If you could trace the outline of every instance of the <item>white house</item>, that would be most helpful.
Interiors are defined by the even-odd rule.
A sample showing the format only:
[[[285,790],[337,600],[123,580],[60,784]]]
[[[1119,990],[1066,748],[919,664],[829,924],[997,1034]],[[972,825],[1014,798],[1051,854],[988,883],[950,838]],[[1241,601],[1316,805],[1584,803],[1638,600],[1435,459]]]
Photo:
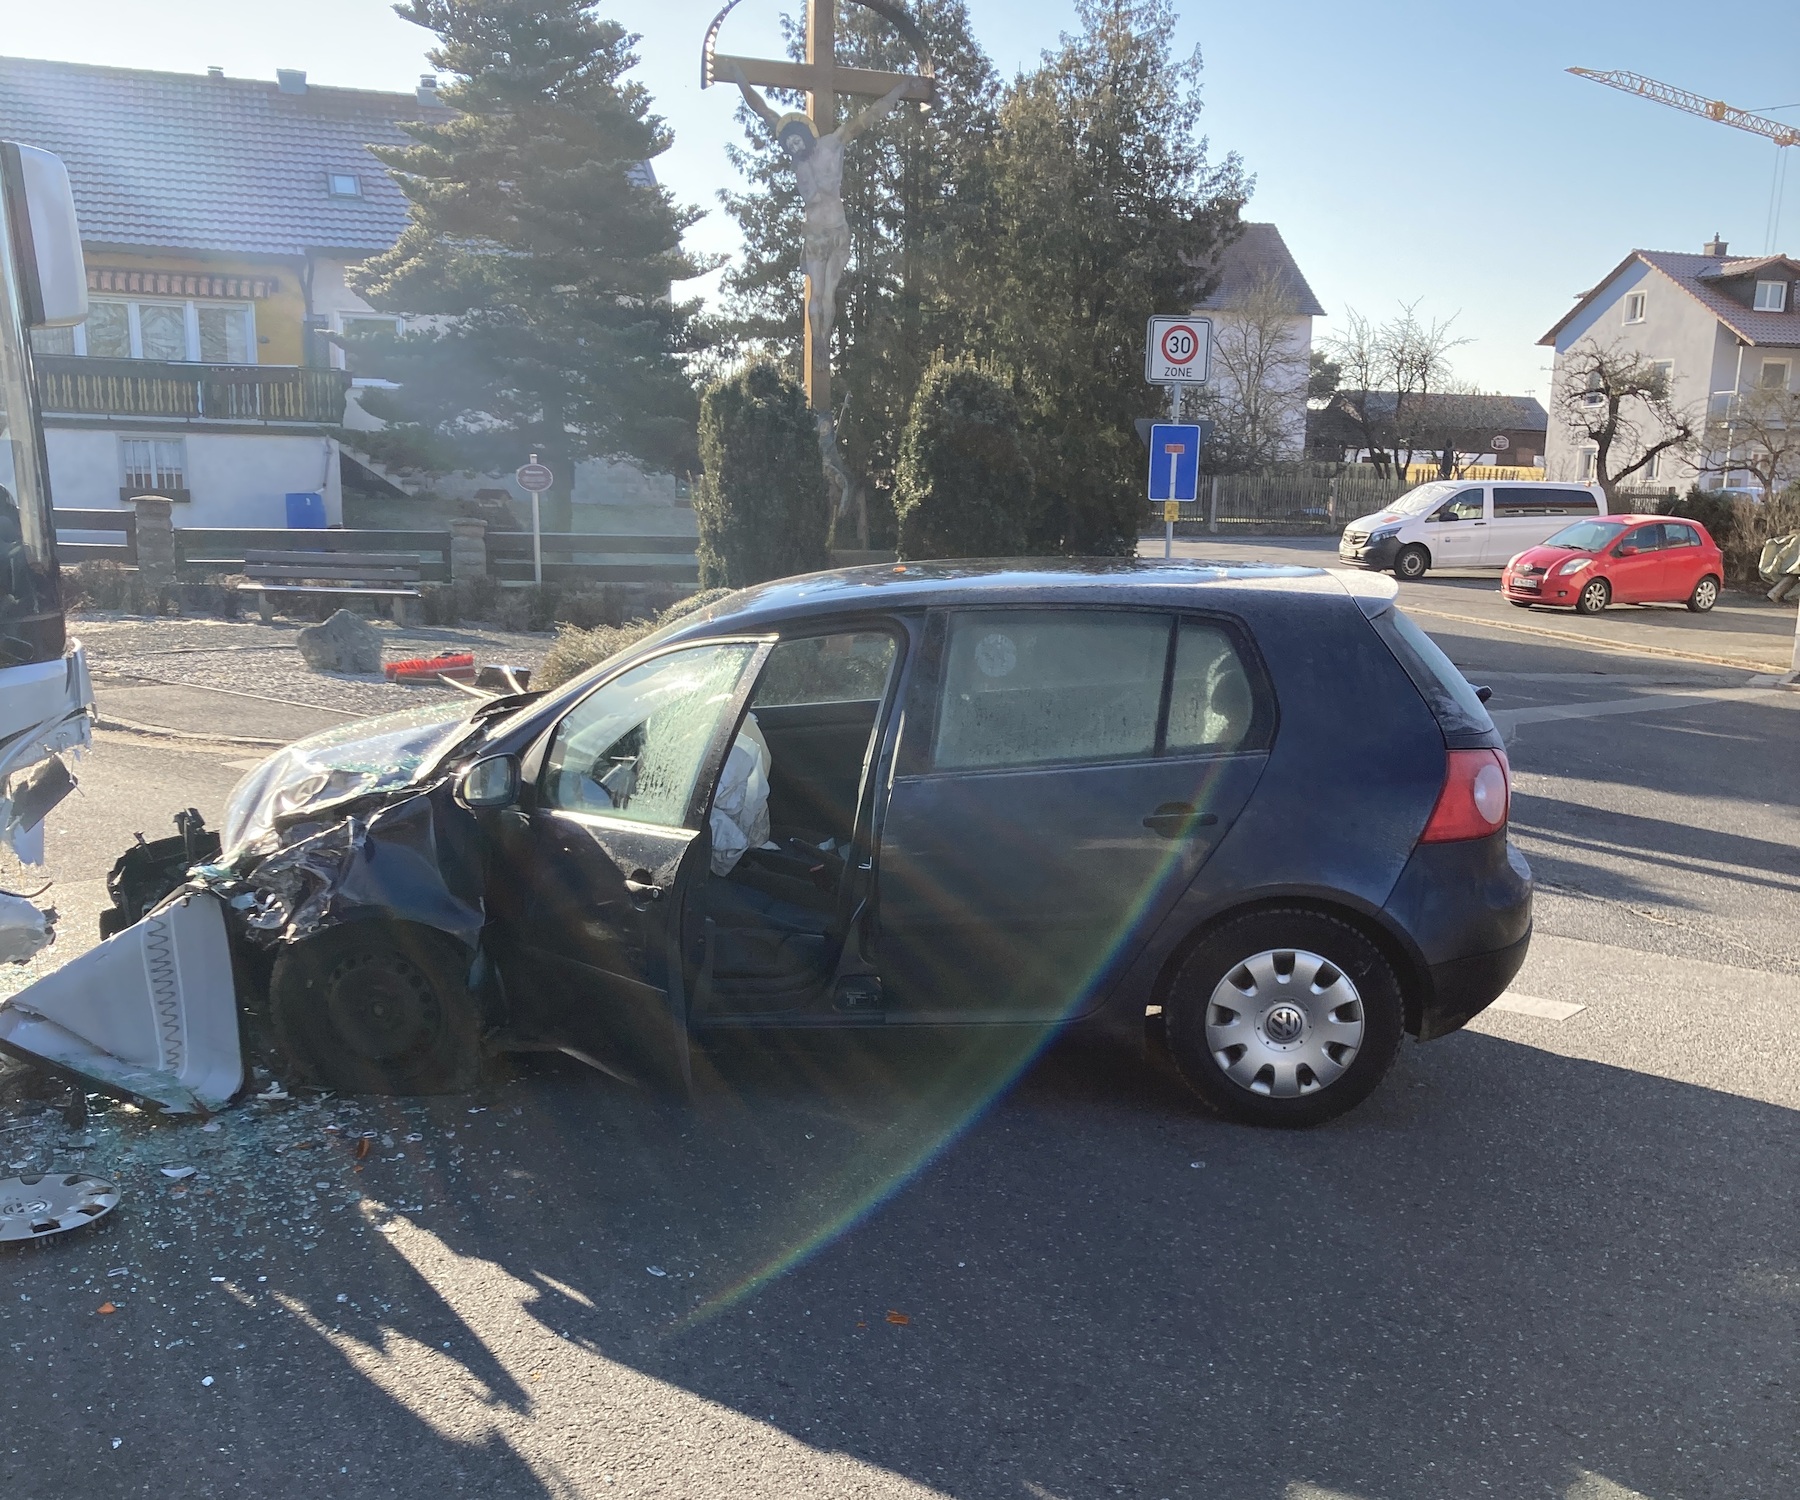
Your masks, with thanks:
[[[1726,243],[1715,238],[1697,254],[1634,250],[1538,341],[1556,351],[1546,462],[1549,479],[1590,478],[1595,454],[1580,445],[1555,415],[1568,351],[1586,344],[1635,352],[1666,367],[1673,403],[1699,413],[1724,411],[1734,397],[1771,384],[1792,389],[1800,359],[1800,262],[1785,256],[1730,257]],[[1682,489],[1698,480],[1709,488],[1724,483],[1727,476],[1686,458],[1662,462],[1632,482]]]
[[[1236,371],[1254,371],[1264,388],[1262,406],[1273,413],[1284,432],[1279,457],[1301,459],[1306,447],[1306,402],[1314,319],[1326,315],[1274,224],[1248,221],[1216,260],[1217,285],[1195,310],[1211,316],[1214,326],[1211,390],[1229,405],[1244,406],[1246,393],[1234,387],[1249,376]],[[1274,319],[1254,305],[1263,289],[1275,292],[1281,309]]]

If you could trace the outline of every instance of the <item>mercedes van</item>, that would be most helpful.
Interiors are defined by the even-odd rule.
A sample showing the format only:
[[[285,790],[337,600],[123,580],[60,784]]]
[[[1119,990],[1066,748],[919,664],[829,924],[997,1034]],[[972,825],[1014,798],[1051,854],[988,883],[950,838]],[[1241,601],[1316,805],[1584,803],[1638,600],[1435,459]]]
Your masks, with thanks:
[[[1502,568],[1514,555],[1540,544],[1570,523],[1608,514],[1605,494],[1598,484],[1533,481],[1472,481],[1445,480],[1426,483],[1407,492],[1379,512],[1351,520],[1342,533],[1338,555],[1344,563],[1390,572],[1403,579],[1419,579],[1432,568]]]

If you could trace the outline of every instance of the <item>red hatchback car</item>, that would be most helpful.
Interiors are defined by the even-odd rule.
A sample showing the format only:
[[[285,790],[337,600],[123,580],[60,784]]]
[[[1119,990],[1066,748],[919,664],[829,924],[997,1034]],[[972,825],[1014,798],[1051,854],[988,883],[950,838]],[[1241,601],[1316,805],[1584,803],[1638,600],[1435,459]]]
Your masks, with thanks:
[[[1570,607],[1580,614],[1598,614],[1610,603],[1684,603],[1690,611],[1705,612],[1716,604],[1723,575],[1722,553],[1703,525],[1684,518],[1620,515],[1572,523],[1540,545],[1514,556],[1503,571],[1502,590],[1508,601],[1521,608],[1542,605]]]

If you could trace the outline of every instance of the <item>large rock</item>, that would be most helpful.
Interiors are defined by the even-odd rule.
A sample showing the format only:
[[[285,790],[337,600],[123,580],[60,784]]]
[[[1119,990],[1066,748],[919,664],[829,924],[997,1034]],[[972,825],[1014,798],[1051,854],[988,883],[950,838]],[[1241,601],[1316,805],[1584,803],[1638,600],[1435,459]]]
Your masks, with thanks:
[[[365,620],[348,610],[340,608],[323,623],[302,628],[297,637],[298,649],[309,666],[316,671],[370,674],[382,670],[380,634]]]

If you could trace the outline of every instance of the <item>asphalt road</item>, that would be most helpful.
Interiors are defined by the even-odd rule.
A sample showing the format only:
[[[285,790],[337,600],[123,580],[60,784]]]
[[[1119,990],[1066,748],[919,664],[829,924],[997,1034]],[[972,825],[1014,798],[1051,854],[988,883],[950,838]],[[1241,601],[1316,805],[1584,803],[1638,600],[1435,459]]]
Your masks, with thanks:
[[[1800,1494],[1800,1250],[1795,1247],[1800,984],[1800,696],[1752,686],[1753,672],[1521,633],[1460,581],[1426,579],[1405,601],[1475,680],[1490,684],[1517,776],[1514,831],[1543,882],[1534,950],[1507,1003],[1459,1036],[1411,1047],[1376,1098],[1331,1127],[1287,1135],[1223,1125],[1198,1115],[1160,1071],[1064,1048],[1033,1061],[1007,1051],[821,1047],[797,1057],[731,1060],[693,1109],[665,1106],[563,1060],[529,1065],[473,1099],[245,1104],[208,1132],[110,1110],[78,1136],[42,1116],[0,1120],[0,1136],[119,1176],[127,1200],[100,1226],[0,1256],[9,1380],[0,1400],[0,1479],[10,1497],[291,1495],[696,1496],[1218,1497],[1222,1500],[1739,1500]],[[51,833],[60,897],[82,908],[126,834],[191,803],[214,815],[247,752],[105,736]]]

